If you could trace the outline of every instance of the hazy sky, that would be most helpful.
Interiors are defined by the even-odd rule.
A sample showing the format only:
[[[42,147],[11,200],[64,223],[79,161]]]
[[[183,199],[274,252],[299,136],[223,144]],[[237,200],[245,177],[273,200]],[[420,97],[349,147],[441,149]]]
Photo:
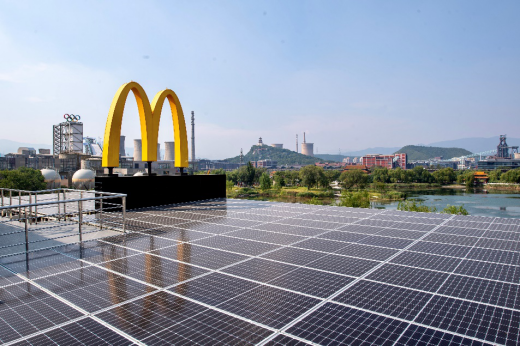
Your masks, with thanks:
[[[102,137],[111,100],[121,84],[134,80],[144,87],[150,99],[160,90],[170,88],[176,92],[187,116],[193,110],[196,116],[197,156],[215,159],[238,155],[241,147],[246,151],[262,136],[265,143],[283,143],[285,148],[295,149],[295,133],[314,143],[320,153],[337,153],[377,146],[389,147],[479,136],[488,137],[503,133],[520,138],[520,1],[346,1],[63,1],[0,1],[0,138],[35,143],[52,143],[52,125],[60,122],[64,113],[81,114],[86,136]],[[128,99],[121,133],[127,136],[127,148],[141,135],[134,97]],[[159,141],[169,141],[173,136],[171,118],[163,117]]]

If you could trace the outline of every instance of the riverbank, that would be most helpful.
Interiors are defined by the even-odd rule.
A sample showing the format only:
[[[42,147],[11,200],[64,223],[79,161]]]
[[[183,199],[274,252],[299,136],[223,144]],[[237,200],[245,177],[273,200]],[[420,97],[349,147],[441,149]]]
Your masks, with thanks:
[[[520,184],[510,183],[489,183],[485,185],[484,186],[485,189],[491,191],[507,191],[520,192]]]

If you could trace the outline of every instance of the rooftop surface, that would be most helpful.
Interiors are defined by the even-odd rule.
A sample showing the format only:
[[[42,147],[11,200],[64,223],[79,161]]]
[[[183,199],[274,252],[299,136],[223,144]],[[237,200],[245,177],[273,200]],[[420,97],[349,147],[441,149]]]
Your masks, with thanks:
[[[0,258],[0,344],[11,345],[340,345],[519,344],[520,314],[519,286],[520,280],[520,220],[294,204],[227,199],[130,211],[127,215],[129,233],[122,235],[20,255]]]

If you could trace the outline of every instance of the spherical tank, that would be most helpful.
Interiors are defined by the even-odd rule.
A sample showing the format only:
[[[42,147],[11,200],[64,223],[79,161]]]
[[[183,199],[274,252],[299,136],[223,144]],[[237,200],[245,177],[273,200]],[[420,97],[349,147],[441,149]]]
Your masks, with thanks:
[[[75,189],[93,189],[95,184],[95,176],[96,176],[94,171],[87,169],[82,169],[75,172],[72,178],[72,183]]]
[[[54,170],[50,169],[42,169],[41,172],[44,177],[45,182],[47,185],[47,189],[53,189],[60,188],[61,184],[61,178],[59,174]]]

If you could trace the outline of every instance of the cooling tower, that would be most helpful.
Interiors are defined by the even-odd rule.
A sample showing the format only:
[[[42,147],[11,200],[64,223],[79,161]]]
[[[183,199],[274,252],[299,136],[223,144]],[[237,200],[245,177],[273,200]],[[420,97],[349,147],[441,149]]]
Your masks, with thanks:
[[[134,153],[133,158],[134,156],[134,161],[142,161],[142,143],[141,139],[134,139]]]
[[[126,156],[125,151],[125,136],[121,135],[120,138],[120,146],[119,153],[120,157],[122,157]]]
[[[313,143],[302,143],[301,146],[301,153],[308,156],[314,156],[313,149]]]
[[[168,161],[172,161],[174,160],[175,150],[174,142],[165,142],[165,155],[164,160]]]

